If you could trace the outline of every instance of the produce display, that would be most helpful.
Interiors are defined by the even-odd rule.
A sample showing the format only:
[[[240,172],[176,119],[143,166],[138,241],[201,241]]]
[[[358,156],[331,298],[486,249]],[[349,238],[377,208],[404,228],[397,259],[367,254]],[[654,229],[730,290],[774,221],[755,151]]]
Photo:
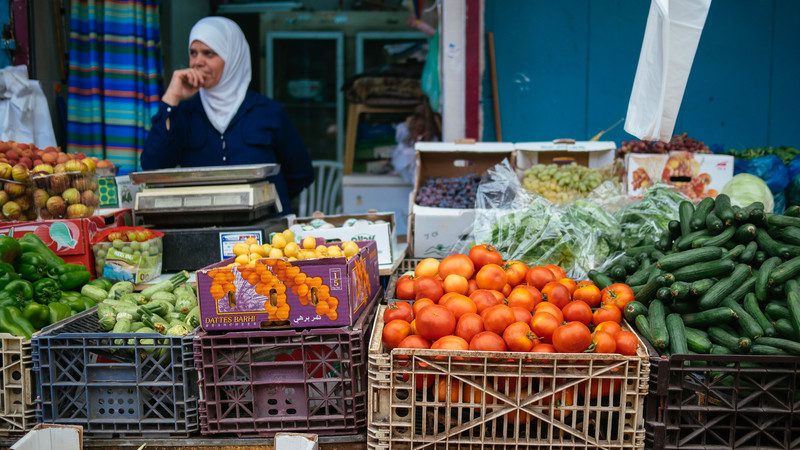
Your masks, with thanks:
[[[245,242],[237,243],[233,248],[235,259],[234,263],[238,265],[247,265],[254,267],[257,260],[263,258],[286,258],[290,261],[303,260],[330,257],[344,257],[350,259],[359,252],[359,247],[355,242],[349,241],[338,244],[318,244],[314,237],[306,237],[299,242],[295,242],[295,233],[288,229],[278,233],[272,233],[270,243],[259,245],[255,238],[248,238]]]
[[[80,292],[90,280],[90,273],[81,265],[67,264],[50,250],[35,233],[28,233],[17,239],[7,236],[0,236],[0,306],[0,331],[28,339],[34,332],[94,306],[96,302]]]
[[[461,177],[433,177],[426,180],[418,190],[415,203],[421,206],[445,208],[473,208],[475,205],[475,197],[481,180],[480,176],[473,174],[469,174]]]
[[[630,287],[619,282],[601,288],[589,280],[575,280],[568,278],[561,267],[554,265],[529,267],[520,261],[505,261],[495,248],[482,243],[471,248],[468,254],[452,254],[441,260],[430,258],[420,261],[413,274],[402,275],[396,282],[395,300],[384,313],[383,345],[387,348],[422,348],[506,352],[578,353],[583,352],[636,355],[638,345],[637,336],[621,327],[622,311],[634,297]]]
[[[95,258],[95,266],[96,272],[111,280],[124,281],[130,281],[136,283],[146,282],[161,275],[163,245],[162,241],[163,233],[140,227],[116,227],[102,232],[94,236],[92,248]]]
[[[583,198],[589,193],[595,189],[604,181],[611,178],[611,171],[607,168],[590,168],[574,163],[564,165],[556,164],[535,164],[525,171],[522,183],[527,190],[542,196],[554,203],[564,203]]]
[[[784,164],[789,164],[795,157],[800,156],[800,149],[786,146],[779,146],[777,147],[763,147],[740,149],[727,149],[724,153],[743,159],[753,159],[769,155],[773,155],[777,156],[782,160]]]
[[[626,141],[622,143],[616,154],[617,158],[624,158],[627,153],[658,153],[665,154],[674,151],[685,151],[697,153],[711,153],[711,151],[703,142],[690,137],[686,133],[673,136],[669,143],[665,143],[660,141],[642,141],[636,140]]]
[[[625,307],[624,315],[657,350],[664,353],[728,354],[732,353],[769,355],[800,354],[800,221],[800,207],[788,208],[785,215],[764,213],[764,204],[755,202],[743,207],[732,205],[728,195],[720,194],[716,199],[705,198],[696,207],[689,201],[681,202],[678,211],[679,219],[670,222],[667,230],[656,245],[630,248],[604,272],[593,271],[589,275],[599,288],[623,281],[631,286],[636,300]]]

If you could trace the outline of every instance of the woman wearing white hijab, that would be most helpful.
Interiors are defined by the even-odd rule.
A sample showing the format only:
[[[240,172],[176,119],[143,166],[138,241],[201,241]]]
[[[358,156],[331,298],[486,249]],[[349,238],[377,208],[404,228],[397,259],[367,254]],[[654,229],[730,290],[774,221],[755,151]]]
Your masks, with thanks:
[[[142,169],[147,170],[179,166],[184,167],[215,166],[260,163],[278,163],[281,167],[281,174],[270,179],[276,185],[285,214],[290,212],[290,200],[313,182],[313,171],[309,154],[299,135],[278,103],[250,90],[251,72],[250,49],[242,31],[235,22],[223,17],[207,17],[199,21],[191,30],[189,42],[190,68],[175,71],[168,87],[161,100],[159,111],[152,119],[152,124],[141,158]]]

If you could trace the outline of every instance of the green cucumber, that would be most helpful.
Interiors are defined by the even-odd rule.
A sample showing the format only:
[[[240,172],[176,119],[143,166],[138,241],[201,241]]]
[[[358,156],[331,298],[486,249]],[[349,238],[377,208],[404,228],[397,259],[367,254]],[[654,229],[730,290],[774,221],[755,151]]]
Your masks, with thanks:
[[[630,323],[635,323],[636,318],[641,315],[648,315],[648,309],[645,305],[637,301],[633,301],[626,304],[623,313],[625,319]]]
[[[674,313],[681,314],[688,314],[696,311],[696,305],[692,302],[687,301],[683,300],[673,300],[669,305],[669,310]]]
[[[671,271],[695,263],[718,260],[724,255],[724,250],[719,247],[703,247],[670,254],[660,259],[656,262],[656,266],[665,271]]]
[[[767,283],[768,286],[778,285],[786,283],[789,279],[794,278],[800,273],[800,256],[784,262],[777,266],[770,274]]]
[[[796,245],[800,245],[800,227],[790,226],[791,227],[777,228],[769,229],[768,233],[776,240],[784,242],[788,244]]]
[[[798,355],[800,354],[800,343],[786,339],[778,338],[766,337],[762,337],[756,341],[757,344],[762,345],[766,345],[775,347],[783,350],[791,354]]]
[[[705,243],[713,237],[709,236],[702,236],[693,240],[691,244],[691,248],[693,249],[702,248],[705,244]]]
[[[707,197],[700,201],[692,214],[690,221],[690,226],[692,230],[698,230],[703,228],[706,224],[706,218],[709,213],[713,210],[714,206],[714,199],[710,197]]]
[[[650,327],[650,331],[653,338],[652,344],[657,350],[665,351],[669,346],[669,336],[666,325],[666,310],[664,304],[659,300],[655,298],[648,307],[648,319]]]
[[[758,250],[755,254],[754,258],[751,265],[755,267],[761,267],[765,261],[769,258],[767,254],[764,252],[760,250]]]
[[[797,335],[791,322],[788,319],[782,318],[775,321],[774,324],[778,336],[787,339],[789,339],[793,341],[797,341],[800,337],[799,335]]]
[[[688,349],[694,352],[702,354],[706,354],[710,353],[713,345],[711,341],[708,338],[706,333],[697,329],[689,327],[684,327],[684,328]]]
[[[697,280],[692,282],[690,286],[690,294],[696,296],[701,296],[711,288],[716,282],[716,280],[711,278],[707,278],[705,279]]]
[[[651,252],[650,256],[652,260],[657,260],[666,255],[661,251],[657,249],[652,252]]]
[[[791,252],[787,246],[776,241],[763,229],[759,228],[756,233],[756,240],[761,250],[765,251],[768,255],[781,257],[783,259],[789,258],[791,256]]]
[[[645,305],[649,305],[652,299],[656,294],[659,288],[663,287],[662,276],[663,275],[659,275],[649,280],[645,285],[644,285],[639,289],[634,291],[635,300],[639,301]]]
[[[676,281],[670,287],[670,295],[672,299],[682,299],[689,295],[691,288],[691,284],[686,282]]]
[[[781,263],[781,259],[777,255],[766,260],[761,266],[756,276],[755,293],[756,297],[759,302],[763,302],[767,300],[768,293],[767,291],[769,278],[774,269]]]
[[[647,255],[655,249],[655,245],[643,245],[641,246],[626,248],[625,253],[626,255],[635,257],[641,254],[645,254]]]
[[[766,314],[774,321],[781,319],[789,320],[791,316],[791,312],[789,311],[788,307],[775,302],[770,302],[765,305],[764,310]]]
[[[757,232],[757,228],[754,224],[746,223],[737,227],[734,233],[734,237],[735,241],[739,243],[746,244],[754,240]]]
[[[677,239],[674,244],[678,251],[683,251],[692,248],[693,242],[698,239],[705,237],[710,236],[707,230],[698,230],[690,233]]]
[[[800,217],[800,205],[792,205],[784,210],[783,214],[786,216],[795,217]]]
[[[754,339],[764,335],[764,331],[757,321],[738,303],[729,298],[722,301],[722,305],[731,308],[736,313],[739,326],[743,333],[749,338]]]
[[[691,224],[690,224],[692,215],[695,209],[693,203],[685,200],[680,202],[678,210],[678,215],[680,223],[681,229],[681,236],[684,237],[691,233]]]
[[[724,222],[726,226],[730,226],[733,222],[734,218],[734,213],[731,204],[730,198],[725,194],[719,194],[715,199],[714,213]]]
[[[725,225],[723,221],[715,214],[712,212],[707,215],[706,219],[705,224],[706,229],[713,235],[717,235],[725,229]]]
[[[606,275],[612,279],[612,280],[617,282],[624,281],[627,274],[625,268],[620,264],[614,264],[606,271]]]
[[[743,303],[744,310],[757,322],[763,331],[763,335],[770,337],[775,335],[776,333],[775,329],[772,323],[761,310],[755,295],[752,293],[748,293],[745,297]]]
[[[720,278],[729,275],[735,269],[735,263],[727,259],[723,259],[716,261],[712,261],[692,264],[681,268],[673,272],[676,281],[685,281],[689,282],[709,278]]]
[[[738,264],[730,276],[719,281],[706,292],[699,300],[698,305],[701,310],[707,310],[716,307],[724,299],[735,290],[742,285],[751,274],[751,268],[744,264]]]
[[[747,353],[752,343],[751,339],[744,337],[738,337],[731,334],[719,327],[715,326],[708,327],[708,335],[710,340],[714,343],[723,346],[736,353]]]
[[[667,230],[671,239],[676,239],[681,236],[682,232],[681,227],[681,222],[677,220],[670,220],[667,226]]]
[[[734,212],[734,221],[736,224],[740,224],[744,223],[748,221],[750,216],[749,210],[737,206],[733,206]]]
[[[748,221],[758,226],[765,226],[766,224],[764,207],[763,203],[759,202],[754,202],[743,209],[748,211],[749,216]]]
[[[796,227],[800,227],[800,217],[793,217],[779,214],[769,213],[766,216],[766,221],[769,226],[774,227],[788,227],[792,226]]]
[[[750,264],[753,260],[758,250],[758,246],[756,242],[750,241],[746,246],[743,252],[740,254],[738,259],[740,263],[746,264]]]
[[[636,317],[635,322],[637,329],[642,335],[644,337],[653,345],[653,338],[651,332],[651,328],[648,319],[646,315],[640,315]]]
[[[631,275],[637,271],[639,267],[639,262],[635,258],[623,255],[620,259],[621,264],[625,271],[625,276]]]
[[[729,295],[729,298],[736,302],[740,303],[747,293],[752,292],[755,282],[755,277],[750,276],[738,287]]]
[[[669,231],[665,230],[662,236],[658,238],[655,244],[656,250],[669,251],[673,244],[673,239],[670,235]]]
[[[665,321],[669,337],[669,346],[671,354],[687,354],[689,349],[688,347],[684,324],[681,318],[678,314],[668,314]]]
[[[614,283],[614,282],[610,277],[603,273],[595,270],[590,270],[587,275],[590,280],[601,290],[610,285]]]
[[[683,315],[682,318],[686,326],[695,327],[706,327],[717,324],[730,322],[736,319],[736,314],[731,308],[725,307],[718,307],[709,310]]]
[[[654,265],[650,265],[646,267],[640,266],[640,269],[626,279],[626,283],[630,286],[636,286],[641,285],[646,283],[650,275],[654,270],[658,270]]]
[[[670,288],[666,286],[659,288],[656,293],[656,298],[662,301],[663,302],[668,302],[672,300],[671,292]]]
[[[786,282],[785,286],[787,306],[790,313],[790,317],[789,319],[795,330],[796,334],[800,335],[800,286],[796,280],[793,279]]]
[[[708,353],[715,355],[730,355],[734,353],[734,352],[723,346],[717,345],[713,345],[711,351]]]
[[[732,227],[728,227],[719,234],[709,239],[704,242],[703,246],[707,247],[714,246],[722,246],[727,242],[732,239],[735,233],[736,229]]]
[[[785,355],[788,353],[787,352],[779,348],[767,345],[759,344],[757,343],[752,345],[750,349],[750,353],[756,355],[768,355],[772,356]]]
[[[746,246],[742,244],[739,244],[728,250],[724,256],[724,258],[729,259],[733,261],[737,261],[746,250]]]

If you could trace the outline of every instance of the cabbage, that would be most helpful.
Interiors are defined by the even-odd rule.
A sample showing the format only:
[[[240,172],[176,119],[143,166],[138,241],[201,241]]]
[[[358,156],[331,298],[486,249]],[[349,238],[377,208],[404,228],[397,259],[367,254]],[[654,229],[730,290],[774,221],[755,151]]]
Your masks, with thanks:
[[[765,212],[772,212],[774,207],[774,198],[768,186],[765,181],[758,177],[747,173],[742,173],[735,176],[723,187],[722,192],[730,197],[732,205],[744,207],[756,201],[764,203]]]

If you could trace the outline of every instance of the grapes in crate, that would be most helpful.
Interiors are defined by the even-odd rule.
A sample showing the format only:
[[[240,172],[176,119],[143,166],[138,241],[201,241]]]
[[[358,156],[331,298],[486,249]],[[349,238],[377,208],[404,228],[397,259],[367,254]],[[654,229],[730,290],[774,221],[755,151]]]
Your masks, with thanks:
[[[465,209],[474,208],[476,196],[481,177],[475,174],[469,174],[459,177],[436,177],[428,178],[419,189],[416,198],[416,203],[421,206],[445,208],[463,208]]]
[[[540,195],[554,203],[567,203],[584,197],[610,176],[605,169],[590,168],[573,163],[564,165],[554,164],[537,164],[530,167],[525,173],[523,179],[523,185],[529,191]]]

